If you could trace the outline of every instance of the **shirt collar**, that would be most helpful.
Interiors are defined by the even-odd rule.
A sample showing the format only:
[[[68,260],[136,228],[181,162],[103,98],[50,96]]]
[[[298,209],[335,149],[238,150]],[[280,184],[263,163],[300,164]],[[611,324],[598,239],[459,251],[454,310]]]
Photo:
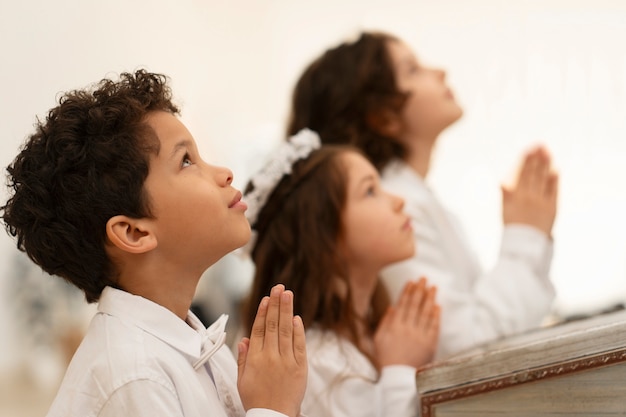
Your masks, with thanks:
[[[98,308],[98,312],[116,317],[125,322],[131,323],[141,329],[175,348],[185,354],[191,363],[197,361],[200,357],[206,329],[198,318],[189,310],[186,323],[168,309],[143,297],[131,294],[125,291],[106,286],[100,297]]]

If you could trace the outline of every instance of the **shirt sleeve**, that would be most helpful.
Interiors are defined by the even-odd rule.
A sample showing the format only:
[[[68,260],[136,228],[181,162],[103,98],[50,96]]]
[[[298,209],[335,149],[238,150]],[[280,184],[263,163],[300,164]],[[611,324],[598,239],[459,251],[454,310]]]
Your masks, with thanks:
[[[135,380],[124,385],[117,389],[104,404],[97,417],[117,417],[121,416],[146,417],[171,417],[184,416],[177,394],[169,387],[156,381],[148,379]]]
[[[419,415],[418,410],[419,405],[418,400],[416,382],[416,368],[404,365],[393,365],[382,368],[380,379],[378,383],[381,390],[382,399],[384,406],[384,412],[380,415],[387,416],[415,416]]]
[[[452,341],[455,336],[449,333],[456,332],[457,341],[456,346],[461,350],[498,338],[532,329],[538,327],[549,312],[555,293],[554,289],[547,276],[552,255],[552,246],[548,239],[539,232],[525,226],[507,226],[504,231],[500,254],[494,267],[479,278],[469,294],[460,294],[450,291],[446,301],[449,307],[447,339]]]

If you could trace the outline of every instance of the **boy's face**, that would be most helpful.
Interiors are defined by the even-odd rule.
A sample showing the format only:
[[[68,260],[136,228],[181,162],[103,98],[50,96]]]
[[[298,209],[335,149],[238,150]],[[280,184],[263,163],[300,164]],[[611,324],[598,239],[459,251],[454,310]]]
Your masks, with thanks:
[[[159,254],[166,262],[187,268],[192,272],[199,268],[201,273],[227,253],[245,244],[250,236],[250,227],[244,215],[247,206],[241,201],[241,193],[230,185],[234,176],[229,169],[209,165],[202,160],[193,137],[181,121],[175,116],[166,112],[159,111],[151,113],[147,116],[147,123],[155,132],[160,142],[160,154],[151,156],[149,174],[144,185],[149,197],[152,212],[155,217],[153,223]]]

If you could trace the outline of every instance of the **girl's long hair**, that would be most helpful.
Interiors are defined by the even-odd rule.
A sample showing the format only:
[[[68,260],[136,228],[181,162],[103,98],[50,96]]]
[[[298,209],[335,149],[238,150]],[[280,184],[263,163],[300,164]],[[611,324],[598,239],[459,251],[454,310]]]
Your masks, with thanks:
[[[390,114],[398,115],[406,102],[407,94],[398,89],[393,66],[388,50],[388,43],[399,40],[390,34],[375,32],[363,32],[356,41],[343,43],[333,48],[329,49],[308,66],[297,82],[292,95],[290,119],[287,128],[287,135],[290,136],[306,127],[318,132],[323,144],[351,144],[362,150],[377,169],[381,169],[394,158],[404,159],[408,150],[395,138],[385,135],[380,127],[382,121]]]
[[[249,335],[259,303],[275,284],[281,283],[294,292],[294,313],[302,317],[305,327],[315,326],[343,335],[360,348],[357,332],[357,317],[354,312],[345,262],[337,245],[343,233],[341,216],[346,202],[347,174],[341,155],[347,152],[360,152],[354,148],[345,146],[325,146],[311,153],[309,157],[294,164],[292,173],[282,178],[259,213],[258,220],[252,226],[258,233],[256,244],[252,251],[252,259],[255,265],[255,274],[250,294],[243,306],[242,322]],[[373,296],[371,309],[365,323],[372,335],[389,304],[389,296],[380,281]],[[364,354],[376,365],[375,359],[361,349]],[[252,189],[249,183],[246,193]]]

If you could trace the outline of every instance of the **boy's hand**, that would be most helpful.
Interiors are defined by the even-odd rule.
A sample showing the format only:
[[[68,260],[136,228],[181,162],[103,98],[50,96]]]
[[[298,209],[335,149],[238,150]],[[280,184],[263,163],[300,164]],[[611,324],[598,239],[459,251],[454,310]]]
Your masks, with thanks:
[[[282,284],[273,287],[269,297],[264,297],[259,306],[249,339],[245,337],[238,345],[238,389],[245,409],[258,408],[271,409],[293,417],[298,416],[306,386],[308,365],[307,360],[304,328],[301,318],[293,315],[293,292],[286,290]]]
[[[550,237],[555,219],[557,206],[558,176],[551,168],[551,159],[546,149],[542,147],[538,147],[527,154],[522,164],[516,184],[510,188],[502,187],[503,203],[503,224],[518,223],[534,226]]]
[[[440,322],[440,307],[435,303],[436,287],[427,288],[425,279],[421,278],[418,282],[411,281],[406,284],[396,305],[389,308],[378,327],[374,336],[374,341],[377,357],[381,367],[397,364],[408,365],[418,368],[427,364],[433,360],[438,342]]]

